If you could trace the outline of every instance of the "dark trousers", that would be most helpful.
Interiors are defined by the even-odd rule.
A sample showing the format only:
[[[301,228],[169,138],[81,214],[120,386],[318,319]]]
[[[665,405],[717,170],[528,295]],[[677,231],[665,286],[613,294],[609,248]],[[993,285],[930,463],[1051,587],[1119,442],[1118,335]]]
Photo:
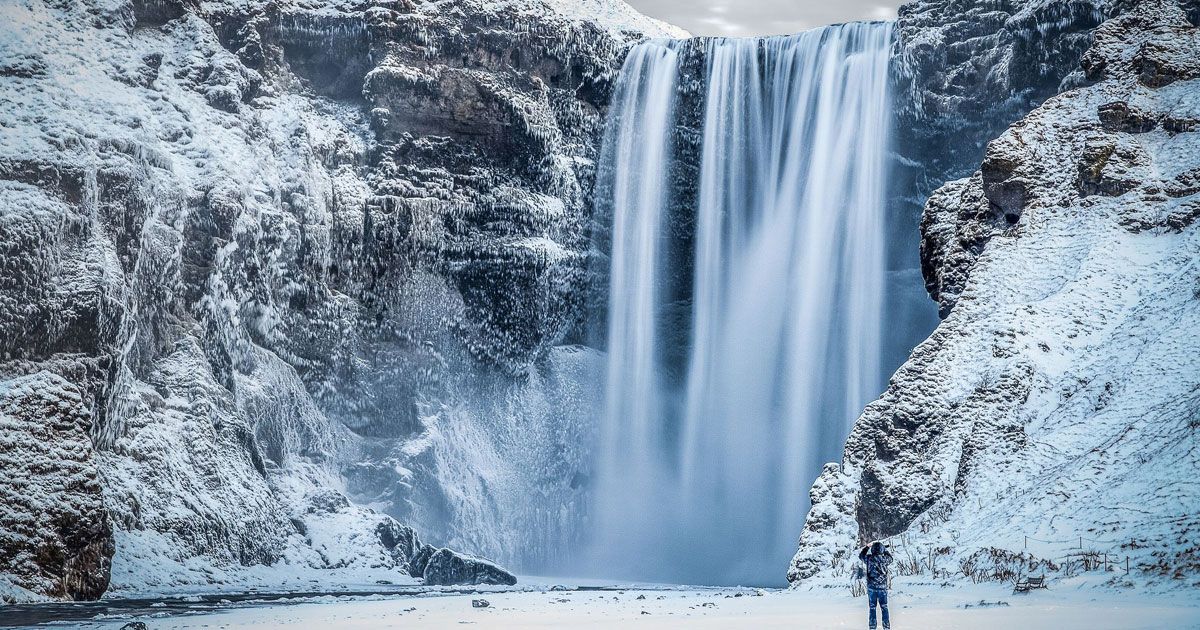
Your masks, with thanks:
[[[880,589],[868,588],[869,618],[869,627],[873,630],[877,627],[876,606],[878,605],[882,612],[882,621],[884,629],[890,629],[890,622],[887,599],[887,589]]]

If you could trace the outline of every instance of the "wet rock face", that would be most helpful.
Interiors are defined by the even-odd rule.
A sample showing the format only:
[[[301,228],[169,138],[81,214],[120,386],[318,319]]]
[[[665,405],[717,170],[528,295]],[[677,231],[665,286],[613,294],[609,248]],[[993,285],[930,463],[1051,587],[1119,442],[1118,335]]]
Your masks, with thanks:
[[[341,101],[354,103],[367,112],[374,143],[366,159],[369,192],[362,218],[373,230],[351,224],[349,233],[333,232],[334,243],[363,250],[371,268],[338,270],[354,289],[382,298],[374,310],[384,312],[410,287],[413,267],[430,272],[447,284],[448,300],[460,303],[446,314],[458,320],[448,329],[475,360],[511,373],[522,373],[548,347],[577,332],[583,300],[568,288],[582,283],[590,228],[590,197],[602,115],[624,48],[624,41],[588,22],[534,21],[474,2],[462,2],[452,11],[438,12],[422,3],[392,3],[334,15],[266,4],[261,12],[210,14],[226,47],[247,64],[269,74],[284,67],[313,89]]]
[[[4,574],[19,587],[39,595],[80,600],[94,600],[104,593],[109,583],[114,534],[104,504],[90,437],[91,415],[78,389],[61,377],[45,372],[0,381],[0,473],[5,482],[0,487],[0,574]]]
[[[802,580],[822,572],[844,572],[853,544],[889,536],[917,557],[946,549],[967,578],[985,557],[1017,556],[1031,528],[1048,538],[1085,537],[1130,550],[1137,572],[1150,579],[1195,580],[1200,569],[1190,531],[1196,524],[1194,492],[1181,469],[1195,469],[1196,455],[1191,451],[1200,351],[1196,335],[1175,333],[1198,326],[1194,263],[1200,237],[1196,157],[1200,136],[1162,121],[1190,119],[1200,106],[1199,31],[1190,21],[1191,5],[1155,0],[1140,3],[1096,28],[1082,64],[1097,83],[1065,91],[1047,101],[988,144],[978,172],[943,186],[928,199],[922,224],[922,257],[927,284],[945,319],[894,376],[886,392],[866,409],[852,430],[841,466],[828,466],[813,489],[814,504],[788,579]],[[1053,564],[1049,550],[1019,560],[1029,566]],[[1147,49],[1170,71],[1145,72]]]
[[[897,28],[897,146],[914,164],[900,169],[898,185],[906,189],[914,186],[923,199],[944,182],[969,174],[982,157],[986,143],[1042,101],[1062,90],[1064,80],[1079,69],[1079,61],[1090,42],[1091,32],[1116,6],[1103,0],[1068,2],[1053,0],[1002,0],[998,2],[958,2],[923,0],[901,6]]]

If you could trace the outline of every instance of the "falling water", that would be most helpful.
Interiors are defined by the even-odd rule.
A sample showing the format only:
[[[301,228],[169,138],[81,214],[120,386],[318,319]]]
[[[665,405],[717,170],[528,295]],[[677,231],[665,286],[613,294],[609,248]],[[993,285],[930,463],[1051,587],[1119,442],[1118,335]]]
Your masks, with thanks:
[[[837,458],[852,420],[881,389],[880,347],[885,237],[885,162],[890,112],[887,69],[893,28],[888,23],[859,23],[764,39],[715,39],[707,41],[702,150],[695,208],[694,249],[687,257],[671,252],[664,218],[680,191],[669,186],[680,43],[649,42],[634,48],[623,71],[605,143],[600,192],[613,214],[608,332],[607,406],[596,488],[594,560],[603,570],[640,578],[711,582],[780,583],[808,507],[807,492],[822,462]],[[671,297],[662,289],[681,264],[691,265],[690,317],[669,317]],[[663,347],[673,339],[689,340],[682,350]],[[685,335],[663,334],[673,326],[689,327]],[[673,356],[686,357],[684,365],[671,365]]]
[[[660,243],[669,191],[667,186],[678,61],[678,41],[647,42],[632,50],[622,71],[604,143],[603,164],[613,167],[602,176],[602,191],[613,207],[611,282],[609,316],[611,335],[608,352],[606,404],[606,421],[602,428],[603,471],[621,471],[620,476],[602,473],[601,482],[623,483],[626,479],[638,484],[638,491],[630,493],[624,510],[598,512],[599,523],[605,531],[635,527],[632,522],[653,510],[659,492],[669,490],[661,455],[665,424],[658,354],[659,274],[665,258]],[[603,492],[610,495],[622,494],[622,488],[610,485]],[[654,519],[644,518],[637,527],[652,526]]]

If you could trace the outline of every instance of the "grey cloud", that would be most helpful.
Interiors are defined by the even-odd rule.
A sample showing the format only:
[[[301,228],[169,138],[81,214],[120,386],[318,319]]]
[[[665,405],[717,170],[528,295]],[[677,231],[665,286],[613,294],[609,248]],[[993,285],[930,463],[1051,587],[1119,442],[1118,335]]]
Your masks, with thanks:
[[[788,34],[827,24],[858,20],[893,19],[902,0],[625,0],[642,12],[682,27],[696,35],[741,36]]]

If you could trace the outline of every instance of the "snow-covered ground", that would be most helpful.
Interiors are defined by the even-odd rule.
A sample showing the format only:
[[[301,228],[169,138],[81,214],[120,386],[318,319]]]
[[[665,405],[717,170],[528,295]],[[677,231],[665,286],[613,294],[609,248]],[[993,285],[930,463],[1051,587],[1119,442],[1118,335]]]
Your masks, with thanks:
[[[203,611],[191,613],[180,607],[139,615],[111,614],[88,621],[69,622],[70,627],[116,629],[131,621],[142,621],[155,630],[194,628],[442,628],[474,623],[492,628],[619,627],[664,628],[866,628],[865,598],[852,596],[844,584],[785,591],[764,591],[756,589],[649,586],[626,588],[611,584],[566,582],[568,590],[551,590],[552,582],[524,580],[526,587],[500,592],[427,591],[416,595],[333,596],[299,597],[273,602],[256,601],[230,602],[218,608],[196,604]],[[1200,628],[1200,602],[1186,594],[1151,595],[1135,591],[1114,591],[1098,587],[1093,581],[1054,583],[1049,589],[1013,596],[1010,584],[948,585],[901,583],[891,593],[893,628],[966,629],[1052,628],[1056,630]],[[491,604],[486,608],[474,608],[471,601],[482,598]]]

